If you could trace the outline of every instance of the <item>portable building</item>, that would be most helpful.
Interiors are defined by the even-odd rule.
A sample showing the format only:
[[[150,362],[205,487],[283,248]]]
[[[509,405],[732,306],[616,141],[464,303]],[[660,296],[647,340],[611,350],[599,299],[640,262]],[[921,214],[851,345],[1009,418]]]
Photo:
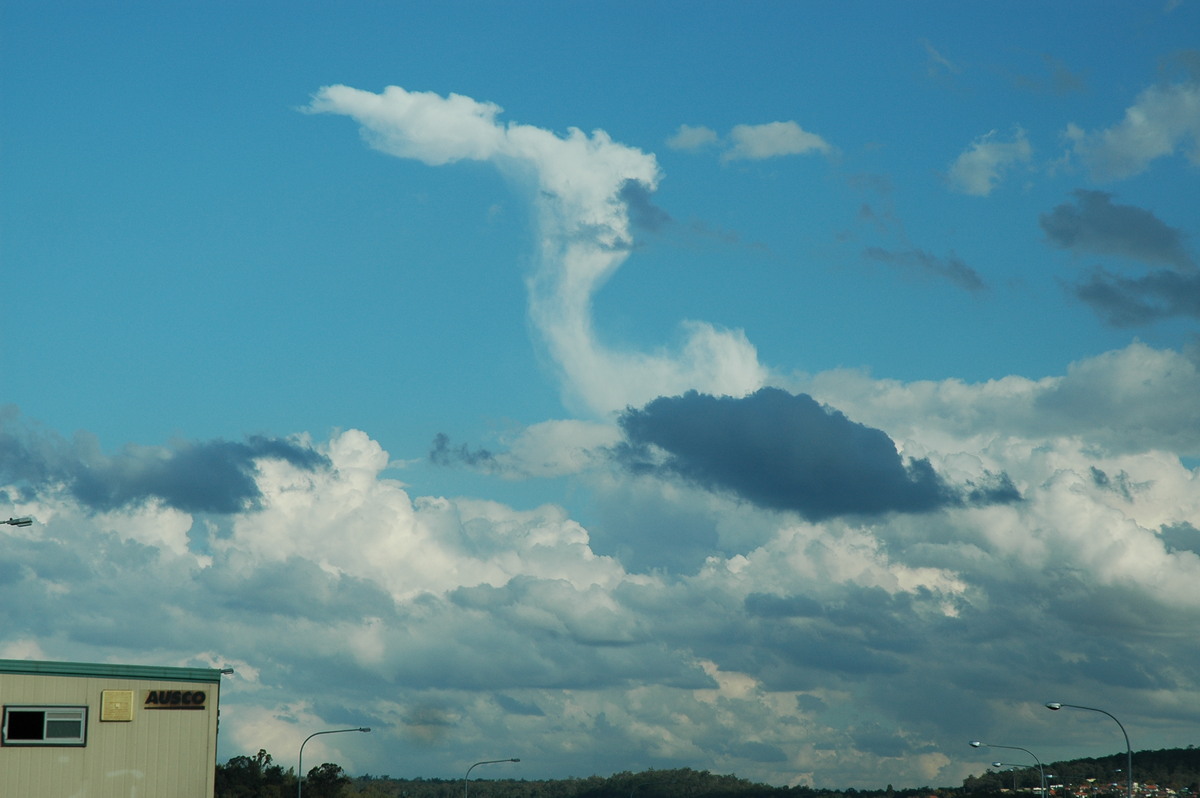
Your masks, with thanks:
[[[0,796],[27,798],[210,798],[214,796],[220,678],[222,672],[216,669],[15,660],[0,660],[0,704],[4,713],[0,729]]]

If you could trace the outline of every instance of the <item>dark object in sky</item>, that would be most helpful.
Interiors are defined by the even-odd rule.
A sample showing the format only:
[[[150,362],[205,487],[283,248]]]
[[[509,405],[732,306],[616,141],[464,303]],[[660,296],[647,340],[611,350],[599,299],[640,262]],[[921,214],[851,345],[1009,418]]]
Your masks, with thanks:
[[[890,512],[925,512],[966,503],[1008,501],[1018,498],[1010,483],[1002,477],[996,487],[972,490],[968,495],[944,482],[926,459],[903,459],[887,433],[852,421],[835,409],[822,406],[809,395],[794,395],[778,388],[764,388],[744,398],[718,397],[695,392],[655,399],[640,410],[628,409],[619,421],[628,441],[617,448],[618,459],[633,471],[676,475],[709,490],[727,490],[762,507],[795,511],[812,520],[845,515],[874,515]]]

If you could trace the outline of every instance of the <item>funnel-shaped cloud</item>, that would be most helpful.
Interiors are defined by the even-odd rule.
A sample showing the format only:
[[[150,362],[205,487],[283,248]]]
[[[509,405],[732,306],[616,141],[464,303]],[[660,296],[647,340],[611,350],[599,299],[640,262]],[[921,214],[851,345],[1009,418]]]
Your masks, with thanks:
[[[560,373],[567,396],[600,415],[692,388],[719,394],[742,395],[759,387],[765,378],[755,350],[740,331],[719,330],[705,323],[688,323],[684,345],[675,353],[617,352],[599,342],[591,316],[592,296],[626,259],[633,244],[631,209],[644,216],[649,194],[656,189],[660,174],[655,156],[613,141],[599,129],[590,135],[572,127],[565,136],[528,125],[497,122],[500,107],[454,94],[444,97],[428,92],[410,92],[394,85],[377,94],[343,86],[329,86],[317,92],[306,111],[347,115],[359,123],[370,146],[396,156],[436,166],[462,160],[489,161],[530,188],[536,206],[540,237],[538,269],[528,280],[530,315]]]

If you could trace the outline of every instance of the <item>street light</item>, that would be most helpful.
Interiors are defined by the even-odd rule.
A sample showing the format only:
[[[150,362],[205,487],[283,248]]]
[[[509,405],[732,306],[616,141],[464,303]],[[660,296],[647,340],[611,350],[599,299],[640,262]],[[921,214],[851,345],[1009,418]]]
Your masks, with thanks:
[[[329,730],[315,732],[306,737],[299,748],[297,779],[297,797],[301,798],[304,775],[302,764],[303,760],[303,751],[305,746],[309,740],[318,735],[349,732],[369,732],[372,730],[368,727],[358,727],[354,728]]]
[[[1015,793],[1017,789],[1017,773],[1018,769],[1023,770],[1027,769],[1027,766],[1013,763],[993,762],[992,767],[1007,767],[1012,772],[1013,778],[1013,792]]]
[[[520,762],[520,758],[509,758],[505,759],[487,760],[474,763],[468,768],[464,777],[464,798],[467,798],[468,784],[468,778],[471,771],[477,766],[482,765],[510,762]]]
[[[26,516],[22,517],[10,518],[0,523],[6,524],[18,527],[27,527],[32,525],[33,521],[31,517]]]
[[[1128,798],[1133,798],[1132,753],[1131,747],[1128,735],[1124,727],[1118,719],[1110,713],[1102,709],[1069,704],[1057,702],[1049,702],[1044,705],[1049,709],[1055,711],[1065,707],[1074,708],[1103,713],[1115,721],[1121,730],[1126,742],[1127,748],[1127,794]]]
[[[1027,749],[1019,747],[984,743],[979,741],[970,741],[969,745],[976,748],[983,747],[1003,748],[1011,750],[1020,750],[1032,756],[1037,763],[1040,775],[1041,791],[1042,798],[1045,798],[1046,792],[1046,784],[1044,770],[1042,764],[1037,756]]]

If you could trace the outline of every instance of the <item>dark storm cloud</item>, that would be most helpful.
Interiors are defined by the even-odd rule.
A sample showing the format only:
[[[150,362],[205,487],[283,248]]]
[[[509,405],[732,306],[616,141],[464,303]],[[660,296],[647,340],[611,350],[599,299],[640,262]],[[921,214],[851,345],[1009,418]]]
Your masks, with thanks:
[[[868,247],[863,254],[870,259],[918,273],[946,280],[969,291],[979,291],[985,289],[986,285],[978,273],[952,252],[947,258],[939,258],[921,249],[914,249],[903,251],[892,251],[877,247]]]
[[[261,496],[254,477],[257,459],[280,459],[302,468],[313,469],[326,464],[326,458],[311,449],[286,440],[254,436],[243,442],[216,441],[175,443],[171,448],[128,446],[115,456],[104,456],[93,436],[81,433],[73,441],[20,428],[9,419],[0,428],[0,476],[34,496],[61,488],[92,510],[106,511],[155,499],[184,512],[233,513],[257,507]]]
[[[808,395],[793,395],[780,389],[766,388],[744,398],[718,397],[691,392],[682,396],[657,398],[640,410],[630,409],[619,419],[627,441],[616,449],[617,459],[634,472],[676,475],[706,489],[729,491],[762,507],[796,511],[813,520],[852,514],[875,515],[890,512],[925,512],[965,503],[1010,501],[1016,498],[1015,491],[1003,476],[997,484],[965,493],[943,482],[926,459],[904,461],[886,433],[852,421],[835,409],[823,407]]]
[[[1149,211],[1134,206],[1113,204],[1111,194],[1098,191],[1078,190],[1074,192],[1076,202],[1060,204],[1050,212],[1039,217],[1039,223],[1051,243],[1058,247],[1097,254],[1122,256],[1149,263],[1159,263],[1182,269],[1190,269],[1195,266],[1185,248],[1181,232],[1165,224]]]
[[[1146,324],[1172,317],[1200,318],[1200,274],[1193,272],[1184,273],[1163,269],[1159,269],[1137,278],[1123,277],[1098,268],[1092,274],[1089,280],[1073,287],[1074,294],[1093,308],[1106,322],[1115,327],[1126,327]]]

